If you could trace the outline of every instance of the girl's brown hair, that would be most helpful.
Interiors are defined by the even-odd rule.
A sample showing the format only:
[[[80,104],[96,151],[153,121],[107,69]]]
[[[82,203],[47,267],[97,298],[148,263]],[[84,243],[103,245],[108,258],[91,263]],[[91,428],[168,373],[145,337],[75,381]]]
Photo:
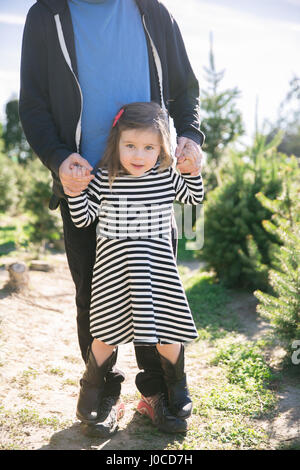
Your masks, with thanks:
[[[111,128],[106,147],[103,157],[99,163],[99,168],[106,168],[108,172],[110,188],[116,176],[123,172],[127,172],[120,162],[119,151],[119,142],[122,131],[130,129],[147,129],[156,130],[159,134],[161,142],[161,150],[158,159],[158,171],[162,171],[172,165],[173,161],[171,154],[170,137],[168,122],[166,114],[156,102],[136,102],[122,106],[123,112],[115,126]]]

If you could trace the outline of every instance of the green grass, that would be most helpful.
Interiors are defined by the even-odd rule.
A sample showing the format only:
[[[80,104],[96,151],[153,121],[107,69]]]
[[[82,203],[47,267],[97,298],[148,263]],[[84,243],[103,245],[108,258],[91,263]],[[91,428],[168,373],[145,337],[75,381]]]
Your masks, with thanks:
[[[237,329],[239,324],[236,315],[227,306],[231,296],[222,284],[217,283],[213,274],[199,272],[184,282],[186,293],[196,326],[198,330],[199,339],[208,339],[213,340],[217,338],[222,337],[229,331]]]
[[[0,227],[0,256],[3,255],[7,254],[12,251],[15,250],[16,246],[15,241],[15,226],[8,226],[4,227]]]
[[[276,450],[300,450],[300,440],[298,439],[297,439],[292,442],[283,443],[278,446],[277,446]]]
[[[202,402],[219,410],[223,410],[232,414],[240,414],[256,418],[260,417],[273,409],[276,403],[275,394],[268,388],[275,377],[263,356],[263,353],[255,342],[234,342],[234,335],[229,335],[226,339],[227,346],[217,345],[216,352],[209,364],[219,366],[223,373],[219,376],[218,387],[213,387],[206,396],[204,396]]]
[[[187,250],[186,248],[186,244],[188,240],[183,236],[182,238],[178,239],[177,250],[177,257],[179,264],[180,262],[189,261],[194,261],[198,258],[196,258],[196,254],[194,250]]]
[[[243,343],[231,344],[218,351],[212,363],[215,364],[224,364],[228,370],[228,378],[230,383],[237,384],[244,388],[245,390],[253,388],[260,391],[267,383],[268,385],[274,376],[266,363],[257,344],[248,341]]]
[[[64,375],[64,371],[59,367],[47,367],[46,370],[46,372],[53,375],[57,375],[61,377]]]
[[[19,217],[14,217],[10,215],[1,213],[0,236],[0,257],[4,255],[10,254],[14,254],[18,249],[28,247],[29,233],[31,229],[26,216]]]
[[[32,408],[22,408],[18,410],[13,409],[11,410],[6,409],[2,406],[0,406],[0,425],[2,430],[3,442],[0,443],[0,450],[23,450],[27,448],[25,441],[25,436],[32,434],[35,430],[48,428],[52,431],[56,431],[60,429],[63,429],[71,425],[71,421],[62,421],[55,417],[40,416],[38,411]]]

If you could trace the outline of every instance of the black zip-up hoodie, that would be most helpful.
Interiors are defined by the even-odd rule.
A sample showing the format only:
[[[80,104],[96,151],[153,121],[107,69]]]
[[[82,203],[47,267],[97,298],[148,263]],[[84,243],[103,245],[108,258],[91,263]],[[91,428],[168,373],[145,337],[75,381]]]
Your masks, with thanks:
[[[29,144],[45,166],[51,170],[53,179],[53,196],[48,206],[52,209],[57,207],[59,198],[66,197],[58,175],[60,165],[72,152],[80,152],[82,98],[78,77],[73,27],[67,0],[38,0],[28,11],[23,34],[21,65],[21,82],[19,104],[19,116],[24,132]],[[147,41],[150,69],[151,99],[166,108],[173,120],[177,135],[189,137],[201,145],[205,138],[200,130],[199,111],[199,86],[190,64],[178,25],[163,4],[157,0],[135,0],[141,15]]]

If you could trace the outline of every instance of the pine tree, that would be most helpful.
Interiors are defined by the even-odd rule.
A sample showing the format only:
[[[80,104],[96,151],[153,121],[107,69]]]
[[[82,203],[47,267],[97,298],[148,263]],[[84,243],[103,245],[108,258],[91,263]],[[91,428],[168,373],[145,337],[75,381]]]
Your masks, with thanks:
[[[7,155],[13,162],[18,163],[26,164],[29,160],[33,160],[34,156],[33,152],[28,143],[25,136],[19,119],[18,104],[18,99],[12,99],[7,102],[5,110],[6,112],[6,122],[3,129],[2,134],[2,138],[4,142],[4,150]]]
[[[270,129],[268,139],[271,139],[278,131],[278,129],[282,129],[284,133],[282,141],[278,147],[279,151],[289,155],[295,155],[300,159],[300,77],[294,76],[289,83],[289,90],[284,99],[279,105],[278,116],[275,123],[268,122]]]
[[[255,290],[254,294],[260,302],[257,307],[258,313],[269,320],[279,338],[282,339],[287,351],[291,352],[293,341],[300,338],[300,215],[299,190],[295,183],[289,180],[288,169],[287,170],[284,184],[285,190],[281,197],[275,200],[271,200],[261,193],[256,196],[262,205],[274,213],[271,221],[263,221],[264,228],[271,233],[275,233],[282,244],[274,246],[274,253],[275,259],[273,264],[273,268],[269,270],[269,282],[272,289],[271,293],[264,293],[259,290]]]
[[[241,112],[236,109],[236,100],[240,95],[240,91],[236,88],[220,91],[220,85],[224,76],[225,70],[217,71],[215,65],[215,60],[213,50],[213,37],[211,32],[210,35],[209,67],[204,67],[205,77],[208,84],[207,90],[201,90],[201,103],[202,123],[201,127],[206,136],[206,140],[204,145],[204,149],[207,155],[206,184],[206,191],[214,188],[217,184],[217,169],[225,150],[230,143],[234,141],[245,132],[243,127]]]
[[[221,184],[207,195],[205,206],[205,223],[204,227],[205,239],[203,247],[199,253],[200,257],[212,268],[228,287],[239,287],[265,290],[268,285],[268,272],[273,256],[273,245],[280,242],[275,234],[267,232],[262,225],[262,220],[269,220],[272,216],[272,212],[262,205],[255,195],[260,192],[272,200],[276,199],[283,191],[283,174],[287,169],[295,181],[299,175],[297,161],[277,152],[277,146],[280,140],[280,134],[267,144],[265,135],[257,134],[252,145],[244,152],[230,149],[228,165],[222,167],[220,173]]]

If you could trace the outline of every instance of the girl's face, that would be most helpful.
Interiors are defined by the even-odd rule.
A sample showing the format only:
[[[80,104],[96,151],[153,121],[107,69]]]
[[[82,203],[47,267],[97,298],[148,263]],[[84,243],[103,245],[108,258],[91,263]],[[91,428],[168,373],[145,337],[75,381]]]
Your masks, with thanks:
[[[119,148],[120,162],[125,169],[133,176],[140,176],[153,167],[156,163],[161,150],[161,146],[159,133],[151,129],[129,129],[121,132],[119,144]]]

